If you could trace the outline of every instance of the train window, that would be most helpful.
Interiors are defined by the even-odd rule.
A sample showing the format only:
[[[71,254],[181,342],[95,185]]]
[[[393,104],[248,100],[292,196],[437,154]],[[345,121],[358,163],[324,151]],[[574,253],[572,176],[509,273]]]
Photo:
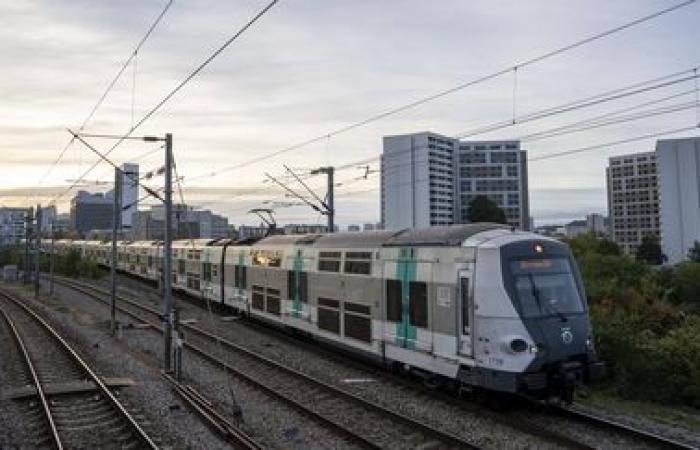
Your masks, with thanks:
[[[401,308],[402,310],[401,299],[402,289],[401,284],[398,280],[386,280],[386,317],[387,321],[398,322],[401,320]]]
[[[344,322],[345,336],[367,342],[371,342],[371,321],[369,317],[365,317],[349,314],[344,314]]]
[[[470,320],[470,306],[469,283],[469,278],[460,278],[461,298],[462,306],[461,304],[462,314],[462,322],[463,332],[467,333],[469,329]]]
[[[281,309],[280,290],[276,289],[268,288],[266,294],[266,311],[273,314],[280,315]]]
[[[253,285],[252,290],[253,288],[252,299],[252,306],[254,309],[263,310],[264,308],[264,288],[260,286]]]
[[[212,264],[206,262],[202,264],[202,279],[205,281],[211,281],[212,279]]]
[[[185,260],[178,260],[178,274],[180,275],[184,275],[186,270],[186,265]]]
[[[214,277],[218,277],[218,265],[216,264],[212,264],[212,276]]]
[[[409,320],[410,324],[418,327],[425,328],[427,327],[427,287],[425,282],[411,282],[409,286]]]
[[[252,252],[252,261],[253,265],[272,267],[281,267],[281,252],[260,250]]]
[[[340,272],[341,252],[319,252],[319,260],[318,269],[319,271],[334,272]]]
[[[246,275],[247,267],[242,265],[236,265],[234,273],[234,287],[242,289],[246,289]]]
[[[318,321],[317,325],[319,329],[325,330],[336,334],[340,334],[340,320],[339,301],[327,298],[319,297],[318,300]]]
[[[298,299],[303,302],[307,301],[308,284],[307,279],[307,274],[304,272],[299,272],[297,277],[295,271],[288,271],[288,291],[289,299],[293,300]]]
[[[360,314],[369,315],[371,310],[370,306],[361,304],[346,302],[344,306],[346,312],[352,312]]]
[[[346,259],[344,267],[344,273],[364,274],[369,275],[371,272],[371,252],[346,252]]]

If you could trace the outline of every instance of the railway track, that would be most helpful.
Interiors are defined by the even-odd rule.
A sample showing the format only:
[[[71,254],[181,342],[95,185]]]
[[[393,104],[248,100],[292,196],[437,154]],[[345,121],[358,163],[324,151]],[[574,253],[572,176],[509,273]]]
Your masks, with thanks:
[[[327,426],[344,436],[351,442],[367,448],[450,448],[475,449],[479,446],[462,437],[438,429],[432,426],[332,385],[324,381],[301,372],[192,325],[180,324],[186,334],[185,348],[221,367],[230,373],[264,391],[270,395]],[[155,330],[162,332],[160,312],[119,295],[118,309],[124,314],[141,323],[147,324]],[[108,304],[108,293],[100,288],[87,284],[61,278],[55,281],[102,302]]]
[[[34,426],[32,447],[75,448],[115,448],[158,449],[157,444],[108,388],[104,382],[54,329],[35,312],[11,294],[0,290],[0,313],[17,347],[19,367],[14,371],[17,379],[16,389],[7,391],[14,398],[32,398],[26,407],[27,423]]]
[[[583,423],[623,435],[653,447],[661,448],[692,449],[698,448],[659,434],[649,432],[579,410],[574,407],[548,407],[544,409],[547,414],[559,416],[579,423]],[[508,419],[498,418],[491,413],[491,418],[523,432],[538,436],[553,443],[570,448],[579,448],[583,449],[592,447],[560,433],[540,427],[534,423],[515,416]],[[189,331],[211,342],[215,342],[227,349],[239,352],[249,353],[249,351],[220,337],[191,325],[182,325]],[[104,299],[107,291],[92,285],[72,280],[66,280],[72,287],[82,289],[85,294]],[[439,395],[442,400],[471,412],[475,411],[474,405],[438,392],[433,391],[431,395]],[[120,300],[151,315],[159,317],[159,312],[149,307],[120,295]],[[301,376],[307,376],[274,361],[270,361],[268,366],[297,373]],[[415,383],[409,382],[397,378],[397,382],[403,384],[407,388],[416,389]],[[338,357],[322,349],[324,356]],[[286,339],[299,341],[295,338],[284,335]],[[355,395],[341,390],[344,395]],[[188,340],[192,340],[192,334],[188,334]],[[265,358],[257,354],[256,358]],[[335,386],[329,387],[338,390]],[[322,380],[317,382],[325,384]]]

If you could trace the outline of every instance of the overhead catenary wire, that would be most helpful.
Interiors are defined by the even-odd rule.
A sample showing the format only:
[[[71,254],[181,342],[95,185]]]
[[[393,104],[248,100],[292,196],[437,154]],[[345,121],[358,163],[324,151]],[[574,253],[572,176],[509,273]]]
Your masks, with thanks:
[[[119,145],[130,137],[132,133],[147,121],[151,117],[167,102],[227,48],[275,5],[280,0],[272,0],[239,29],[236,33],[227,40],[219,47],[186,77],[179,83],[162,99],[153,107],[119,139],[115,143],[111,148],[103,154],[107,156],[116,149]],[[78,180],[82,179],[90,173],[100,163],[99,159],[80,176]],[[55,201],[72,190],[74,186],[72,185],[52,200]]]
[[[169,0],[160,13],[152,23],[145,34],[138,43],[101,95],[86,117],[78,128],[81,132],[89,123],[95,114],[116,84],[130,63],[152,34],[166,13],[172,5],[174,0]],[[62,159],[65,153],[74,141],[74,136],[70,139],[59,153],[58,157],[54,161],[40,179],[37,185],[41,185],[52,171]]]
[[[246,167],[289,152],[294,151],[344,133],[414,108],[454,93],[496,78],[511,72],[516,68],[521,69],[614,34],[690,5],[697,0],[687,0],[607,30],[558,48],[491,73],[410,102],[320,135],[263,155],[258,156],[234,165],[227,166],[220,169],[188,177],[190,180],[215,176],[230,171]]]

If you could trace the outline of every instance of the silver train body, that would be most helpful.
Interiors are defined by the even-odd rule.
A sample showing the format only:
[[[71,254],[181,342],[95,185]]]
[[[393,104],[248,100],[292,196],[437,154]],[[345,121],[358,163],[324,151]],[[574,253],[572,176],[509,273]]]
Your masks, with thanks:
[[[330,343],[411,371],[433,380],[449,380],[461,388],[508,392],[543,398],[570,398],[576,385],[600,374],[602,367],[596,358],[582,280],[568,246],[556,240],[487,223],[421,229],[316,235],[272,236],[253,242],[235,242],[228,240],[181,240],[173,242],[173,287],[198,298],[226,305],[258,319],[298,330]],[[162,242],[140,241],[118,243],[118,270],[158,282],[162,264]],[[72,247],[101,264],[109,265],[111,244],[87,241],[56,242],[57,251]]]

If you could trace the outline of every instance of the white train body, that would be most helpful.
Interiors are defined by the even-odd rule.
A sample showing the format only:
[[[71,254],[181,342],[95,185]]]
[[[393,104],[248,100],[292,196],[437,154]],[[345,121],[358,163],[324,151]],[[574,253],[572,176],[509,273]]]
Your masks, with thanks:
[[[596,361],[582,283],[569,249],[557,240],[489,224],[473,224],[391,232],[339,233],[322,235],[270,236],[253,243],[224,240],[183,240],[173,242],[173,285],[177,289],[201,299],[226,305],[258,319],[299,330],[328,342],[408,368],[430,377],[454,380],[462,386],[532,395],[569,397],[575,385],[601,368]],[[157,282],[162,266],[162,242],[119,242],[118,269]],[[111,245],[89,242],[74,242],[75,247],[104,265],[109,263]]]

